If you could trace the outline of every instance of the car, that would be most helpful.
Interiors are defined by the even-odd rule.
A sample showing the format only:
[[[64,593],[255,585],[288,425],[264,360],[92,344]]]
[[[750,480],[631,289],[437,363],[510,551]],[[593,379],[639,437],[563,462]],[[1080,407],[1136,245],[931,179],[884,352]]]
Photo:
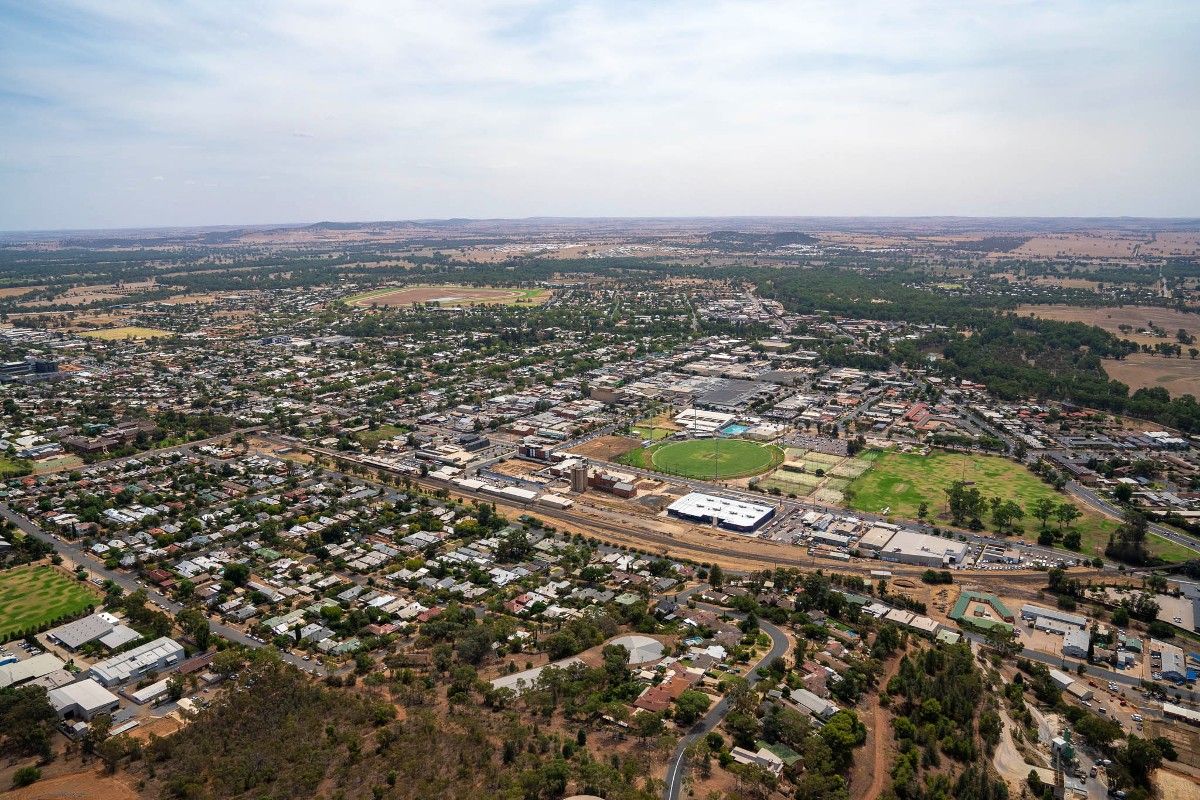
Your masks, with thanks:
[[[1096,766],[1092,766],[1089,771],[1089,775],[1092,777],[1096,776],[1098,771]]]
[[[1130,717],[1134,722],[1141,723],[1144,719],[1141,714],[1134,714]]]

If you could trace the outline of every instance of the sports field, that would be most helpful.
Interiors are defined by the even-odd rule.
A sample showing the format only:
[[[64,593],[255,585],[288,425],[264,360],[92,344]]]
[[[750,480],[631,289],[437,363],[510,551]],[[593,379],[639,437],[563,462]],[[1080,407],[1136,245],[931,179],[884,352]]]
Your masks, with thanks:
[[[107,328],[84,332],[84,336],[105,340],[144,339],[172,336],[176,334],[165,330],[134,326],[124,326],[126,327]]]
[[[1070,496],[1057,491],[1024,466],[999,456],[938,452],[927,455],[886,452],[875,456],[872,468],[850,483],[847,492],[850,508],[879,514],[886,507],[889,515],[904,519],[916,519],[921,501],[927,502],[930,522],[948,521],[947,490],[955,480],[964,480],[978,488],[986,498],[996,497],[1017,502],[1027,514],[1022,521],[1025,539],[1036,540],[1041,524],[1029,511],[1038,499],[1045,497],[1056,503],[1070,501]],[[1102,555],[1109,536],[1117,526],[1118,522],[1076,503],[1083,515],[1071,526],[1081,534],[1081,553],[1088,556]],[[1169,561],[1186,560],[1188,551],[1152,534],[1147,539],[1150,551]],[[1051,519],[1050,527],[1056,530],[1057,524]]]
[[[423,286],[387,287],[361,293],[345,298],[344,303],[355,306],[403,307],[416,303],[444,306],[477,305],[534,305],[544,301],[549,293],[544,289],[497,288],[493,287],[472,287],[457,285],[421,285]]]
[[[622,458],[623,463],[690,478],[725,479],[757,475],[783,462],[784,454],[780,448],[739,439],[698,439],[657,445],[650,448],[633,451]]]
[[[22,566],[0,572],[0,641],[6,641],[19,631],[39,626],[59,618],[80,613],[90,605],[97,605],[98,599],[84,583],[70,578],[51,567],[43,566]]]

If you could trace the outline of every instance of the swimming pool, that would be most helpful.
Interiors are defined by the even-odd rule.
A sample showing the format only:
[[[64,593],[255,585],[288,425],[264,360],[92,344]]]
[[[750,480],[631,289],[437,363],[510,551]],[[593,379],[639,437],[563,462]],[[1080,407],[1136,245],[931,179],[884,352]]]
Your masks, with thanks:
[[[749,426],[742,425],[734,423],[726,426],[725,428],[721,429],[720,433],[725,436],[735,436],[744,433],[749,430]]]

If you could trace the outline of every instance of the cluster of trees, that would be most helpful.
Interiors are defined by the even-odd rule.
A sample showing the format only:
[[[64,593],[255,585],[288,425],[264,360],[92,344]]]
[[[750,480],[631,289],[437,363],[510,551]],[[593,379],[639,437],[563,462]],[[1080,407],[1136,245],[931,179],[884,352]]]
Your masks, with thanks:
[[[1122,524],[1111,534],[1104,553],[1109,557],[1136,566],[1149,564],[1152,560],[1146,541],[1148,530],[1148,519],[1135,509],[1128,509],[1124,512]]]
[[[562,797],[569,786],[619,800],[650,800],[641,787],[647,771],[638,761],[602,758],[588,750],[586,731],[566,738],[525,723],[515,712],[491,713],[470,704],[458,704],[450,715],[425,704],[410,706],[399,720],[392,702],[367,690],[331,688],[310,682],[301,672],[258,650],[233,686],[187,727],[171,737],[152,739],[145,752],[154,789],[169,797],[234,796],[312,797],[321,794],[322,785],[336,785],[340,797],[420,796],[436,798],[474,796],[517,800]]]
[[[892,726],[900,751],[891,772],[891,792],[902,800],[948,797],[968,797],[989,800],[1008,797],[1003,782],[990,780],[983,769],[975,766],[984,751],[990,753],[999,740],[1001,725],[993,696],[985,690],[983,678],[966,643],[950,646],[940,646],[902,657],[897,674],[887,683],[886,694],[896,713]],[[943,756],[968,766],[955,778],[943,771],[932,773],[922,771],[941,768]]]
[[[974,530],[980,530],[984,527],[983,518],[988,516],[994,529],[1002,535],[1014,532],[1026,515],[1027,510],[1015,501],[997,497],[987,498],[979,488],[964,481],[955,481],[946,489],[949,513],[954,524],[967,526]],[[1049,523],[1052,517],[1057,523],[1057,533],[1062,536],[1064,544],[1071,549],[1078,550],[1081,545],[1081,536],[1079,532],[1069,528],[1073,522],[1082,516],[1080,509],[1071,501],[1056,502],[1052,497],[1044,496],[1036,499],[1028,508],[1028,514],[1040,521],[1039,543],[1048,546],[1054,544],[1056,532],[1051,530]]]

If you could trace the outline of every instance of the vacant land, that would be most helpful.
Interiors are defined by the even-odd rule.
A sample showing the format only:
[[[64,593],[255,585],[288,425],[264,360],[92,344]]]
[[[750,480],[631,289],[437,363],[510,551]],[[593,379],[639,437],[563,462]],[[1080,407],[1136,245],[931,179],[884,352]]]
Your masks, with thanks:
[[[78,614],[98,601],[85,584],[68,577],[51,566],[20,566],[0,573],[0,641],[6,641],[19,631],[36,627],[63,617]]]
[[[405,429],[389,424],[384,424],[373,430],[368,429],[357,433],[356,437],[359,442],[368,448],[376,446],[381,442],[408,433]]]
[[[630,465],[686,477],[720,479],[742,477],[761,473],[783,462],[784,454],[780,448],[737,439],[699,439],[658,445],[642,450],[634,450],[621,460]]]
[[[890,515],[906,519],[916,519],[921,501],[928,503],[929,518],[936,520],[949,520],[946,491],[954,481],[963,480],[978,488],[986,498],[996,497],[1017,502],[1027,514],[1022,521],[1025,539],[1036,540],[1041,523],[1029,513],[1032,506],[1039,498],[1048,498],[1056,503],[1073,502],[1069,496],[1055,490],[1022,465],[998,456],[935,452],[927,457],[916,454],[884,453],[878,456],[872,468],[850,484],[848,492],[850,506],[854,509],[878,513],[887,508]],[[1081,554],[1091,557],[1102,555],[1109,538],[1119,523],[1077,503],[1082,515],[1072,526],[1081,534]],[[1146,541],[1151,552],[1170,562],[1183,561],[1195,554],[1151,533]],[[1052,530],[1057,530],[1053,518],[1049,524]]]
[[[1044,319],[1072,322],[1081,322],[1101,328],[1117,336],[1142,344],[1153,344],[1163,342],[1175,343],[1177,330],[1183,329],[1195,336],[1200,334],[1200,315],[1152,306],[1100,307],[1096,308],[1059,304],[1046,305],[1026,305],[1018,307],[1016,311],[1019,315],[1034,316]],[[1156,336],[1152,331],[1155,326],[1165,332],[1165,337]],[[1127,330],[1122,330],[1122,326],[1127,326]],[[1138,333],[1139,328],[1145,332]]]
[[[544,301],[549,293],[543,289],[517,289],[439,285],[435,286],[419,286],[379,289],[351,296],[344,301],[349,305],[362,306],[401,307],[418,303],[450,306],[480,304],[519,304],[532,305]]]
[[[106,340],[139,339],[144,339],[175,336],[175,334],[169,331],[158,329],[134,326],[124,326],[126,327],[108,328],[89,331],[82,334],[88,337]]]
[[[1200,398],[1200,359],[1194,360],[1185,355],[1181,358],[1170,358],[1142,353],[1134,353],[1121,360],[1108,359],[1104,361],[1105,372],[1113,379],[1128,385],[1132,391],[1141,388],[1163,387],[1174,397],[1189,394]]]
[[[639,447],[639,441],[630,437],[609,435],[611,436],[601,436],[571,448],[570,452],[577,455],[604,461],[620,461],[621,457]]]

